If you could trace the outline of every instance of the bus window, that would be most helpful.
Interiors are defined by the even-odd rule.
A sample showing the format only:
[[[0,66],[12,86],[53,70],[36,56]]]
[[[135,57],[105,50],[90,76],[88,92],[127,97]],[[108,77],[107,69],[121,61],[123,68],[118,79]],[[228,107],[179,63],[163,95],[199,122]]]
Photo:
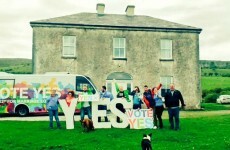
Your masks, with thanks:
[[[93,86],[92,85],[85,77],[81,76],[77,76],[76,79],[76,91],[79,92],[83,92],[83,86],[87,86],[89,91],[93,93],[94,95],[96,92]]]

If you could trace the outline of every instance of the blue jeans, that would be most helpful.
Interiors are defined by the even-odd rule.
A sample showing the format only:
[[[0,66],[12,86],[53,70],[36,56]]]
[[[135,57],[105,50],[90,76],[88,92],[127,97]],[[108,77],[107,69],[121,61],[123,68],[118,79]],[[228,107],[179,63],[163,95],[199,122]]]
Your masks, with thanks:
[[[107,112],[107,106],[105,105],[98,105],[98,110],[106,110]],[[108,122],[108,120],[107,116],[103,117],[105,118],[105,122]],[[98,122],[101,122],[101,117],[98,117]]]
[[[57,125],[58,129],[59,128],[61,127],[60,122],[58,116],[58,110],[48,110],[49,115],[49,119],[50,123],[49,124],[50,128],[53,128],[53,116],[55,118]]]
[[[81,120],[84,120],[85,112],[87,112],[88,118],[91,119],[92,119],[91,108],[90,106],[86,107],[82,107],[80,111],[80,114]]]
[[[175,107],[177,108],[168,108],[169,120],[170,124],[170,128],[173,129],[178,130],[179,128],[179,107]],[[174,118],[175,120],[175,129],[174,126]]]

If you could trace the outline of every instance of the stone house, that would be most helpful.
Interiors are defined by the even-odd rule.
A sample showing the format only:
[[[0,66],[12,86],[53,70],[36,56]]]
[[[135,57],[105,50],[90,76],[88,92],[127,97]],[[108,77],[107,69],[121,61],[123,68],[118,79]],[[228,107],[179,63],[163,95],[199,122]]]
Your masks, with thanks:
[[[108,90],[115,94],[114,80],[125,89],[132,90],[137,84],[143,92],[143,86],[147,85],[151,88],[160,83],[164,84],[161,91],[163,96],[170,83],[175,83],[176,88],[180,90],[184,97],[187,108],[200,108],[201,92],[201,85],[199,61],[199,35],[202,29],[171,22],[147,16],[138,15],[134,15],[134,6],[127,6],[126,10],[126,14],[104,14],[105,4],[97,4],[97,13],[81,13],[49,19],[35,21],[29,22],[33,30],[33,73],[58,72],[67,72],[86,75],[90,77],[98,88],[99,90],[102,85],[106,85]]]

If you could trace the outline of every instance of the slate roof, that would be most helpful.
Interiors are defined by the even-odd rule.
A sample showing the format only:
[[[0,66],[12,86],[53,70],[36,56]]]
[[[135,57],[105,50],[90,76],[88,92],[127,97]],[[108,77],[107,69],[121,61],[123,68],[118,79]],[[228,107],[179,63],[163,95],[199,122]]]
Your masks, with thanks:
[[[81,26],[102,27],[107,27],[128,28],[133,28],[152,29],[160,29],[187,30],[191,30],[200,33],[202,29],[190,26],[180,24],[160,19],[148,16],[139,15],[129,16],[117,14],[109,14],[99,15],[96,13],[79,13],[77,14],[76,14],[64,16],[53,18],[35,21],[30,22],[31,26],[38,25],[61,25],[65,26],[66,25],[77,26]]]

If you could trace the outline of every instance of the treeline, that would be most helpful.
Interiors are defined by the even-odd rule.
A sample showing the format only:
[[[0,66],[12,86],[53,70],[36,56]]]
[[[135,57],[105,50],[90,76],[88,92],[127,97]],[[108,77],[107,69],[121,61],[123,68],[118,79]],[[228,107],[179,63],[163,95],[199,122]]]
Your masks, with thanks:
[[[200,64],[202,69],[230,69],[230,61],[219,61],[205,60],[200,60]]]
[[[230,69],[202,69],[201,75],[203,76],[214,77],[212,76],[217,77],[230,77]]]

